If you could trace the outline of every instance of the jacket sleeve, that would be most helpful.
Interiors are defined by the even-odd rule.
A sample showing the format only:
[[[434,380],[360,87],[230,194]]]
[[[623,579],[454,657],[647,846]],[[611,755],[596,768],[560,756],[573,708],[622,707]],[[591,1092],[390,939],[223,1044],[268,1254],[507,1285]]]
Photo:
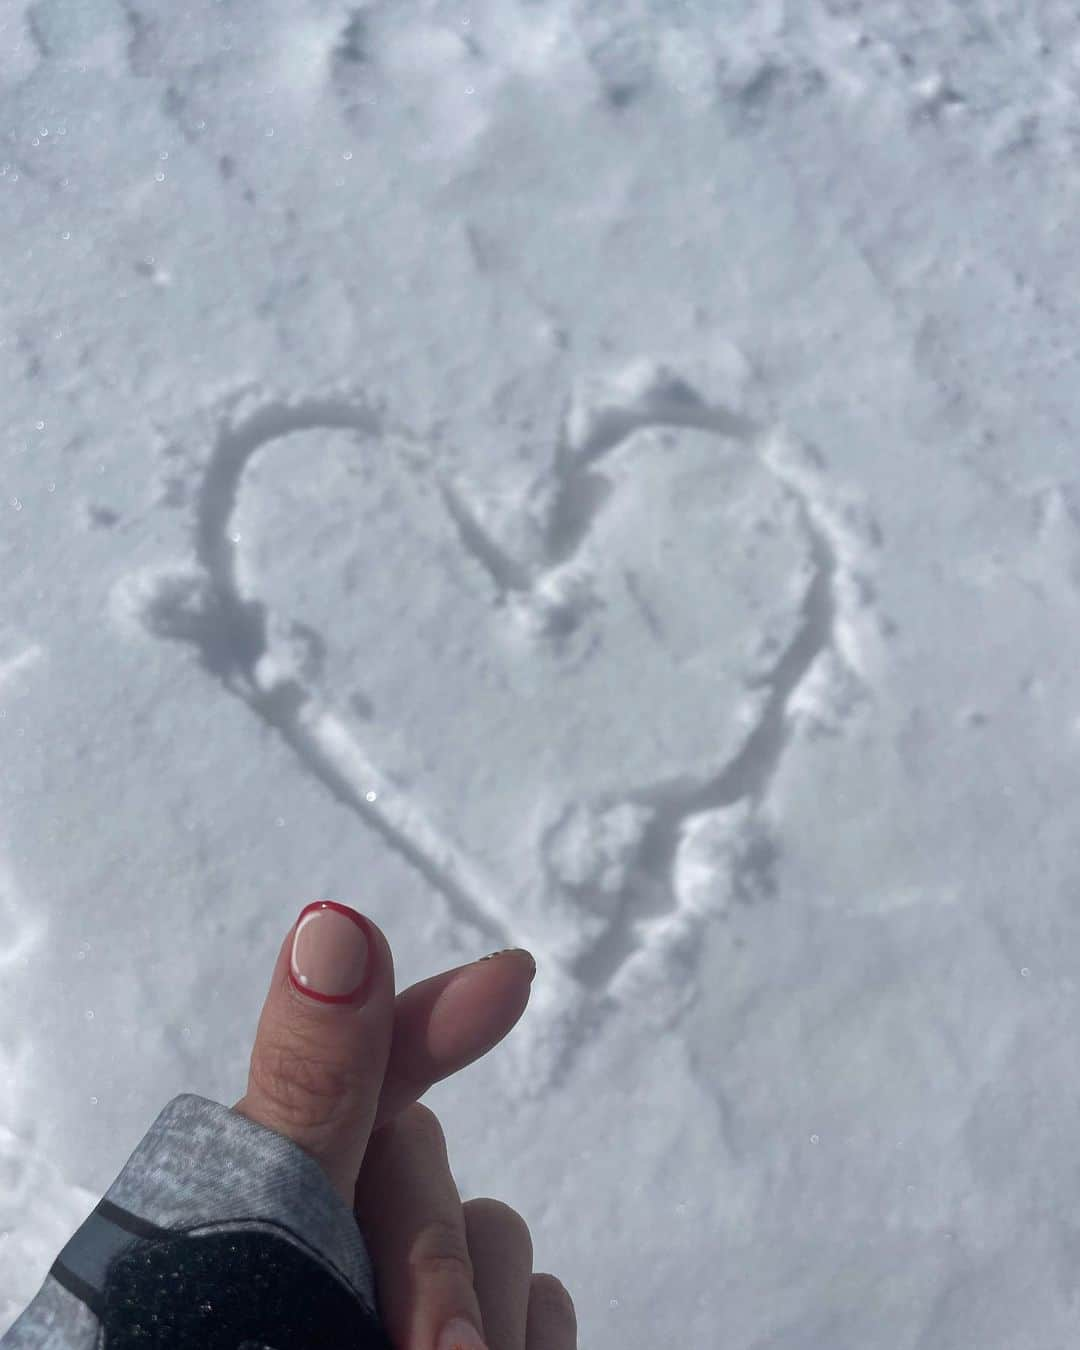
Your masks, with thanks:
[[[218,1103],[193,1094],[181,1094],[162,1110],[98,1205],[57,1256],[40,1290],[0,1341],[3,1350],[316,1350],[393,1350],[379,1319],[372,1271],[365,1243],[352,1211],[335,1192],[316,1161],[293,1142]]]

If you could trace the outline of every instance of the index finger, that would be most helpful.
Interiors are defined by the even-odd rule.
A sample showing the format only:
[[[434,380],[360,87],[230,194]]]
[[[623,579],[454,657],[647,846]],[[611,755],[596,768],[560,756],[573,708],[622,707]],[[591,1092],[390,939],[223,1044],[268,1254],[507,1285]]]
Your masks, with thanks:
[[[515,950],[499,954],[498,959],[476,962],[434,975],[409,987],[395,998],[391,1047],[372,1132],[377,1131],[411,1103],[417,1101],[432,1086],[479,1059],[503,1039],[516,1024],[528,1003],[535,965],[527,952]]]

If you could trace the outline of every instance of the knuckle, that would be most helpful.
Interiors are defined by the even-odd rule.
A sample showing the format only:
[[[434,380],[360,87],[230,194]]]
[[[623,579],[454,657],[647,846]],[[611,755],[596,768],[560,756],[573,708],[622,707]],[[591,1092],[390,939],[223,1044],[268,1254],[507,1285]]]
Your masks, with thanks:
[[[332,1127],[350,1102],[353,1084],[342,1065],[320,1059],[305,1047],[283,1043],[263,1045],[251,1062],[250,1075],[252,1085],[288,1126],[311,1130]]]
[[[545,1318],[557,1320],[573,1327],[576,1333],[577,1325],[576,1312],[573,1300],[565,1285],[552,1274],[544,1272],[532,1275],[530,1283],[529,1301],[530,1309],[538,1312]]]
[[[464,1203],[462,1208],[470,1231],[482,1229],[496,1238],[500,1244],[506,1244],[527,1253],[530,1269],[533,1255],[533,1243],[529,1226],[521,1214],[506,1203],[491,1197],[477,1197]]]
[[[419,1101],[414,1101],[401,1110],[397,1118],[399,1128],[409,1131],[426,1142],[435,1143],[445,1150],[445,1136],[440,1122],[434,1111]]]
[[[465,1281],[471,1286],[474,1276],[474,1271],[464,1234],[452,1223],[438,1220],[429,1223],[421,1230],[410,1249],[408,1262],[410,1269],[421,1277],[428,1278],[435,1276],[455,1282]]]

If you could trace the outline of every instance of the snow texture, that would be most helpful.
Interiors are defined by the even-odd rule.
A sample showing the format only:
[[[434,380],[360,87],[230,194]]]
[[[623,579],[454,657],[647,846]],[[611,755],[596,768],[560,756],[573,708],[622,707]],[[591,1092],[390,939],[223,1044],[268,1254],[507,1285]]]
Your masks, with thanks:
[[[496,948],[527,945],[540,966],[526,1016],[491,1056],[432,1090],[461,1192],[505,1198],[531,1225],[535,1258],[574,1294],[582,1348],[630,1350],[673,1344],[752,1350],[1064,1350],[1080,1318],[1078,708],[1080,553],[1077,198],[1080,194],[1080,19],[1066,3],[669,0],[15,0],[0,7],[0,385],[6,414],[0,440],[0,1334],[9,1326],[164,1103],[184,1090],[229,1103],[244,1090],[251,1035],[282,934],[310,898],[333,897],[371,914],[393,945],[398,987]]]

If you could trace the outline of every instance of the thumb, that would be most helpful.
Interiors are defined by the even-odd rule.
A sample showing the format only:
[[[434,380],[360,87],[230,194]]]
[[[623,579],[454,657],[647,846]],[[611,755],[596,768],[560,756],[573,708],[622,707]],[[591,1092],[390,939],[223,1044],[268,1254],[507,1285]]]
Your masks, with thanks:
[[[373,922],[350,907],[322,899],[305,907],[282,945],[258,1025],[245,1095],[232,1110],[290,1139],[317,1160],[346,1205],[352,1206],[356,1180],[376,1115],[391,1046],[395,1000],[393,960],[388,941]]]

